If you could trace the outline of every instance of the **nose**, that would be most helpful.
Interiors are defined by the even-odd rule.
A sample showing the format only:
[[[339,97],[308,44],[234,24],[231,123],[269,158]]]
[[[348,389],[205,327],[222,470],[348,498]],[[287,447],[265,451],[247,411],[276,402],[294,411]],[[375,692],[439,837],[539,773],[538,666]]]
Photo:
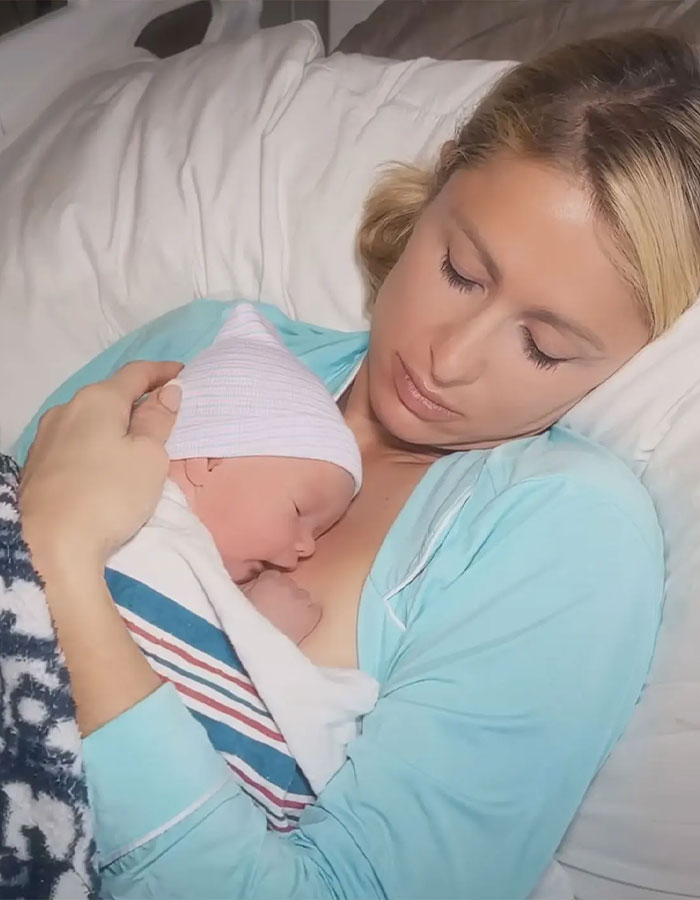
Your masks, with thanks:
[[[301,535],[295,545],[295,549],[300,558],[307,558],[313,555],[315,551],[315,540],[311,532],[306,532],[305,534]]]
[[[483,373],[487,360],[489,336],[491,329],[486,317],[477,314],[468,321],[454,322],[445,325],[434,333],[430,344],[431,376],[437,388],[445,388],[468,385],[478,380]]]

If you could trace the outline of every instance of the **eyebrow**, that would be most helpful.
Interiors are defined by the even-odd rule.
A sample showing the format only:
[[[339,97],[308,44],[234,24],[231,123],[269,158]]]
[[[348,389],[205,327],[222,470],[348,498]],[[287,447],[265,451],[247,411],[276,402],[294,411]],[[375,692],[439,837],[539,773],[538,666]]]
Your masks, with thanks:
[[[569,320],[546,308],[537,308],[528,310],[526,316],[544,322],[559,330],[565,330],[581,338],[602,353],[606,351],[600,339],[592,332],[583,326]],[[477,251],[492,281],[497,287],[502,279],[500,268],[489,251],[474,225],[468,222],[453,212],[452,216],[457,226],[471,242]]]
[[[592,345],[601,353],[606,351],[600,339],[592,332],[580,324],[571,321],[546,308],[535,308],[527,311],[525,315],[529,318],[533,318],[550,325],[559,330],[564,330],[574,334]]]

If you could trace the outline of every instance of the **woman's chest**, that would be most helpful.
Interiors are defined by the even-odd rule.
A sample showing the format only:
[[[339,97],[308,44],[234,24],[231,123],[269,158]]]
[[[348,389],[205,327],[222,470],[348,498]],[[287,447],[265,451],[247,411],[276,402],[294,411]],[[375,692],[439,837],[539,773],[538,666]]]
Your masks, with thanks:
[[[392,524],[397,517],[412,491],[428,467],[427,463],[380,461],[365,463],[363,488],[345,516],[332,530],[319,539],[314,556],[302,562],[294,573],[295,581],[310,593],[323,609],[322,621],[301,644],[300,648],[317,665],[357,668],[357,618],[363,586],[378,552]]]

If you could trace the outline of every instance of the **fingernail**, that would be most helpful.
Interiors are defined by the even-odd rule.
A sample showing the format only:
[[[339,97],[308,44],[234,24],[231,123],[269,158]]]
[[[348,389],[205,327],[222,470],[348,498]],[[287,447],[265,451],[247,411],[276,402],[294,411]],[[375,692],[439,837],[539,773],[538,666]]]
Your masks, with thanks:
[[[178,412],[181,404],[182,394],[182,389],[180,383],[175,380],[169,382],[160,389],[158,396],[159,402],[170,411],[174,413]]]

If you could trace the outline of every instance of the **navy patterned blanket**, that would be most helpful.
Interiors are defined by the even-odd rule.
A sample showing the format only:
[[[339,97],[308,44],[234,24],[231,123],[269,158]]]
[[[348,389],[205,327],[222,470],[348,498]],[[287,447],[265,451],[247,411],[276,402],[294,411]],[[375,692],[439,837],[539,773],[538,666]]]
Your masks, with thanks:
[[[17,499],[19,472],[13,460],[0,454],[0,900],[7,898],[74,900],[97,896],[98,887],[95,850],[86,785],[81,764],[80,741],[66,666],[58,646],[41,581],[34,570],[22,535]]]

